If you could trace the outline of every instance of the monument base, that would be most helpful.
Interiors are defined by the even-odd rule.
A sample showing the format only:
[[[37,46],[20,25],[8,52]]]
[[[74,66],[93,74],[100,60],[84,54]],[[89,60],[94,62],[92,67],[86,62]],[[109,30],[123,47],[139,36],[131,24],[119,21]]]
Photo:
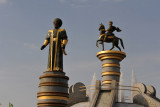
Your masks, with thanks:
[[[119,78],[121,73],[120,72],[120,63],[126,56],[126,54],[124,52],[112,50],[107,50],[105,51],[101,51],[97,53],[97,57],[102,61],[102,86],[106,86],[112,83],[112,80],[115,80],[117,83],[118,85],[119,81]]]
[[[65,76],[65,73],[61,71],[47,71],[45,72],[44,72],[42,76],[39,77],[40,81],[39,88],[39,92],[37,94],[38,100],[37,107],[67,107],[68,103],[69,94],[68,93],[68,83],[69,77]]]

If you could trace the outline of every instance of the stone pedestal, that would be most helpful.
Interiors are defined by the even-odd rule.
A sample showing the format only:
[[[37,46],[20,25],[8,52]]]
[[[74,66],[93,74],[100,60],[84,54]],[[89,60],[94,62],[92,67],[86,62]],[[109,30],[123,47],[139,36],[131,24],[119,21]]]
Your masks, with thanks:
[[[44,72],[42,76],[39,77],[40,81],[39,88],[39,92],[37,94],[38,100],[37,107],[67,107],[68,103],[68,96],[69,98],[68,89],[68,83],[69,77],[65,76],[65,73],[61,71],[48,71]]]
[[[120,70],[120,63],[126,56],[126,54],[124,52],[112,50],[108,50],[104,51],[101,51],[97,53],[97,57],[102,61],[102,87],[109,88],[108,84],[111,84],[112,82],[112,80],[116,80],[117,84],[119,83],[120,73],[121,75]]]

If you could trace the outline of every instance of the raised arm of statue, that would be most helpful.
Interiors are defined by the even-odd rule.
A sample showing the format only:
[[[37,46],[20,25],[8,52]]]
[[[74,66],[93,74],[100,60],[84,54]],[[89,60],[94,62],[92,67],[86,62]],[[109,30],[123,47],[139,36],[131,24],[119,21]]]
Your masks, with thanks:
[[[120,27],[116,27],[116,31],[119,32],[123,31],[120,29],[118,28]]]

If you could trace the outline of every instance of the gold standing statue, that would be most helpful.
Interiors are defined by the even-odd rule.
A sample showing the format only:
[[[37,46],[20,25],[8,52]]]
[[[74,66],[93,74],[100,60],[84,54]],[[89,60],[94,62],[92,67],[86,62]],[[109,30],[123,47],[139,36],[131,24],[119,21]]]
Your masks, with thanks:
[[[62,25],[62,20],[60,18],[56,18],[56,20],[55,18],[53,22],[54,28],[54,29],[49,30],[43,45],[42,44],[41,50],[43,50],[49,43],[49,49],[48,62],[47,71],[63,71],[63,52],[66,56],[67,55],[65,51],[65,47],[68,41],[67,35],[65,29],[60,29],[60,28]]]

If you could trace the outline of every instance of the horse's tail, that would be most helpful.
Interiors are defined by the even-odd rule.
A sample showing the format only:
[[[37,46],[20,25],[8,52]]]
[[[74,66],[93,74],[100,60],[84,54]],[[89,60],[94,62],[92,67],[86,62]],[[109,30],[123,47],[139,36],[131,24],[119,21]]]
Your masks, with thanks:
[[[97,39],[96,45],[99,49],[98,41]]]
[[[125,49],[124,46],[123,41],[120,37],[119,39],[121,43],[121,47],[122,45],[123,49]]]

